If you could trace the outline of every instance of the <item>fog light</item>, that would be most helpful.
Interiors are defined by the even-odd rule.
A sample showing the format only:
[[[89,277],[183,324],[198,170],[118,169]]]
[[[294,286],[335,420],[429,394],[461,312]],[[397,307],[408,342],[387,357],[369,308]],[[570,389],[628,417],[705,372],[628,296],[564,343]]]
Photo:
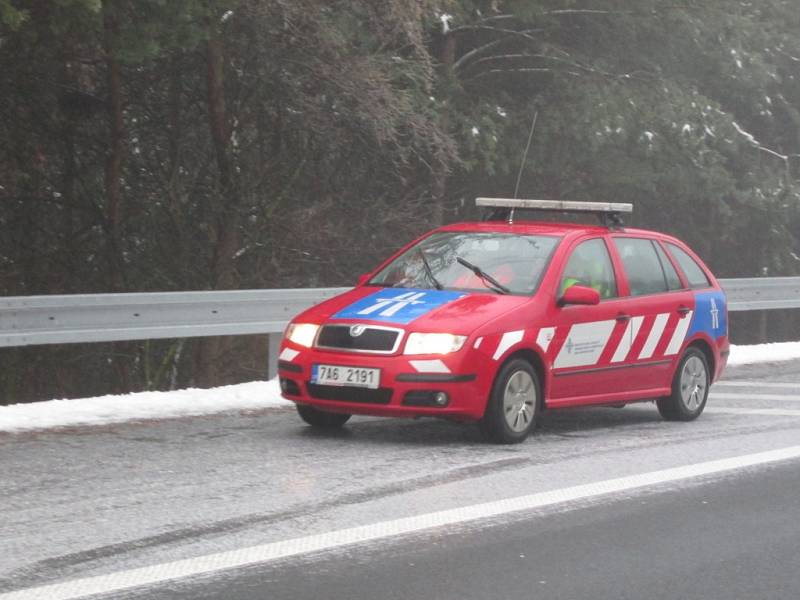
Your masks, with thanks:
[[[446,407],[449,403],[449,395],[444,392],[432,390],[411,390],[405,393],[402,404],[408,406],[433,407],[439,408]]]
[[[280,388],[282,393],[290,395],[298,396],[301,394],[300,389],[297,383],[293,380],[286,378],[281,377],[280,380]]]

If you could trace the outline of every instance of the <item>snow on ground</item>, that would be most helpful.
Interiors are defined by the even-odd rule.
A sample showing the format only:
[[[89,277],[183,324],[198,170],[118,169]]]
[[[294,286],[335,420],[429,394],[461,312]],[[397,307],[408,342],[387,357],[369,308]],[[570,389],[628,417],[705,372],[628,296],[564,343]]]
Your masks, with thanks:
[[[258,381],[209,389],[188,389],[165,392],[143,392],[121,395],[109,395],[91,398],[64,400],[55,400],[6,406],[0,406],[0,431],[11,432],[81,425],[96,425],[138,420],[170,418],[193,415],[203,415],[236,410],[256,410],[270,407],[287,406],[294,404],[281,398],[277,378],[269,381]]]
[[[800,359],[800,342],[784,342],[782,343],[772,343],[753,345],[732,345],[728,363],[729,366],[743,365],[764,362],[773,362]]]
[[[143,392],[124,395],[112,395],[90,398],[67,400],[55,400],[25,404],[0,406],[0,432],[15,432],[81,425],[98,425],[140,420],[172,418],[183,416],[204,415],[237,410],[256,410],[271,407],[291,407],[292,403],[281,398],[277,378],[269,381],[258,381],[209,389],[189,389],[166,392]],[[732,366],[756,363],[800,359],[800,342],[789,342],[743,346],[732,346],[728,364]]]

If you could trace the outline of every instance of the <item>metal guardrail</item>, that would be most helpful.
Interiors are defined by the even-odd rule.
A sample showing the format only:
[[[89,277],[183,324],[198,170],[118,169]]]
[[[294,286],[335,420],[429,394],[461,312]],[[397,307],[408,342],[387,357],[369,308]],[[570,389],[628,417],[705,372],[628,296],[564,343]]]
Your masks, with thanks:
[[[308,288],[256,290],[36,296],[0,298],[0,347],[72,343],[255,334],[269,334],[269,374],[275,374],[280,336],[291,318],[303,310],[349,288]],[[800,277],[779,278],[724,279],[719,281],[728,295],[730,311],[762,310],[800,308]]]
[[[309,288],[305,289],[284,289],[72,295],[56,295],[0,298],[0,347],[9,347],[52,344],[256,334],[269,334],[269,353],[268,372],[270,376],[277,372],[277,356],[282,334],[290,318],[302,311],[349,288]]]
[[[761,277],[755,278],[719,279],[719,281],[728,296],[728,311],[747,311],[800,308],[800,277],[777,277],[771,278]]]

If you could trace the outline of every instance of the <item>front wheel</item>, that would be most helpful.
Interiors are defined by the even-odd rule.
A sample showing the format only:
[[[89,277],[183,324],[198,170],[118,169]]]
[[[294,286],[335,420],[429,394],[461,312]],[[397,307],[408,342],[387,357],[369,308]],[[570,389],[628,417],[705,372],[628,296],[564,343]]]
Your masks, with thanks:
[[[482,431],[491,442],[506,444],[519,443],[525,439],[533,429],[538,412],[541,388],[538,376],[530,363],[522,359],[513,359],[501,368],[494,382],[485,413],[479,424]]]
[[[347,414],[326,412],[318,409],[312,406],[300,404],[296,404],[296,408],[299,415],[305,422],[313,427],[323,429],[336,429],[340,428],[350,419],[351,415]]]
[[[673,378],[671,395],[657,399],[657,406],[661,415],[665,420],[678,421],[690,421],[696,419],[703,411],[707,401],[710,383],[709,367],[704,353],[695,347],[691,347],[686,350],[679,363]]]

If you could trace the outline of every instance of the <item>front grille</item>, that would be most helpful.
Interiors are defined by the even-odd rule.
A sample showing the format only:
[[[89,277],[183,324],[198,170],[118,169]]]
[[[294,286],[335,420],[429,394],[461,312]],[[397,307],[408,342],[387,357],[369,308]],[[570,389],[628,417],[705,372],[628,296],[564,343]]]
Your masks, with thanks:
[[[310,396],[315,399],[323,400],[349,402],[371,404],[389,404],[393,390],[390,388],[383,388],[373,389],[342,386],[332,386],[307,383],[307,389]]]
[[[351,351],[359,351],[379,353],[392,353],[396,348],[402,331],[397,329],[372,326],[358,326],[362,330],[360,335],[355,336],[350,332],[354,329],[354,325],[327,325],[322,327],[316,343],[317,347]]]

